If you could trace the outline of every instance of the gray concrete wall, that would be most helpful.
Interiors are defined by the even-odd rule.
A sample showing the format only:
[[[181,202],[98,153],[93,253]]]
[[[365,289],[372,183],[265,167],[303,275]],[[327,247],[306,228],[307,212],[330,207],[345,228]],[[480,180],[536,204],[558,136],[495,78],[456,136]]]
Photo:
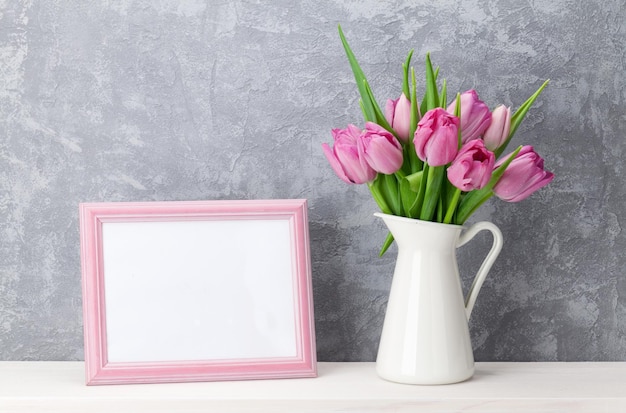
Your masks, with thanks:
[[[517,107],[548,77],[551,81],[512,144],[533,144],[557,177],[550,186],[518,205],[489,201],[472,220],[490,220],[500,226],[507,242],[476,304],[470,327],[477,360],[626,360],[626,239],[622,227],[626,221],[624,166],[626,115],[626,4],[620,0],[598,0],[364,1],[146,1],[7,0],[0,2],[0,360],[80,360],[83,354],[77,203],[84,201],[141,201],[276,198],[308,198],[319,360],[326,361],[369,361],[375,358],[396,250],[379,260],[376,255],[386,231],[371,215],[377,209],[366,187],[345,185],[331,172],[319,145],[331,141],[330,128],[362,123],[354,82],[337,34],[337,23],[341,23],[380,101],[400,94],[401,65],[409,49],[414,48],[418,74],[428,50],[453,91],[475,88],[493,108],[498,102]],[[490,243],[486,235],[458,253],[466,287]]]

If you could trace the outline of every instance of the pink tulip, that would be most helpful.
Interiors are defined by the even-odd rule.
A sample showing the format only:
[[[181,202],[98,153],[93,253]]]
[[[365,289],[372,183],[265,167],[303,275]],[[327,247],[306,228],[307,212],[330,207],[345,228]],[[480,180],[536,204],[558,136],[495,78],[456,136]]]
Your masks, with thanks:
[[[385,108],[385,117],[387,121],[391,126],[398,136],[403,142],[407,142],[409,137],[410,129],[411,108],[411,104],[407,97],[403,93],[398,99],[394,100],[388,99]]]
[[[486,146],[489,150],[494,151],[504,143],[508,137],[510,131],[511,121],[511,112],[510,108],[500,104],[492,113],[492,118],[490,126],[488,127],[483,136],[483,140]]]
[[[364,157],[358,150],[358,141],[362,131],[354,125],[348,125],[347,129],[333,129],[332,133],[334,140],[334,144],[332,150],[326,142],[322,146],[325,155],[336,174],[344,181],[348,183],[360,184],[373,181],[377,175],[376,171],[369,166]]]
[[[441,108],[435,108],[425,113],[419,123],[414,136],[415,149],[418,156],[421,160],[426,162],[431,166],[441,166],[450,163],[455,157],[458,151],[458,136],[459,118],[450,114]]]
[[[367,121],[365,129],[358,139],[358,144],[359,152],[363,154],[368,164],[376,171],[385,174],[393,174],[401,168],[403,161],[403,154],[402,147],[398,140],[389,132],[377,124]]]
[[[456,187],[466,192],[485,187],[490,180],[494,168],[495,160],[495,155],[490,151],[486,149],[482,140],[472,140],[463,145],[450,167],[447,170],[447,175],[450,182]]]
[[[462,142],[463,144],[470,140],[477,139],[482,135],[489,126],[491,122],[491,114],[487,105],[479,99],[476,91],[472,89],[461,94],[460,119],[460,123]],[[448,106],[447,111],[454,115],[456,104],[456,99]]]
[[[555,174],[544,170],[543,160],[534,150],[532,146],[523,146],[515,158],[509,165],[493,190],[498,197],[507,202],[518,202],[526,198],[539,189],[545,186],[553,180]],[[507,157],[499,161],[495,166],[496,168],[503,163]]]

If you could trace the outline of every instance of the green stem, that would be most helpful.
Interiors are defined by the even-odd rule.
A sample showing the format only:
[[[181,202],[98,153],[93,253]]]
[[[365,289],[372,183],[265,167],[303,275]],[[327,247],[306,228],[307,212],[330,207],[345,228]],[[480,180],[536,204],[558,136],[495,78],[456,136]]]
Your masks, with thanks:
[[[460,189],[456,188],[455,193],[454,191],[453,196],[447,210],[446,214],[444,218],[443,223],[447,224],[451,223],[454,214],[462,191]]]

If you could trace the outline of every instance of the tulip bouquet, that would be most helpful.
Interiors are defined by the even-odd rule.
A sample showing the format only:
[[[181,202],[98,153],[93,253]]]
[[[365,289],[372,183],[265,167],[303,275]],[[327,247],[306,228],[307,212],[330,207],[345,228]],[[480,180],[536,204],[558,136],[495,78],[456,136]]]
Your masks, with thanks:
[[[438,85],[439,68],[433,69],[429,54],[426,55],[426,76],[424,96],[420,103],[417,98],[415,71],[410,66],[412,50],[403,65],[403,80],[402,93],[398,99],[387,101],[383,113],[376,101],[365,76],[339,27],[339,34],[356,80],[361,97],[360,104],[365,120],[364,130],[352,124],[344,129],[332,129],[333,147],[323,143],[323,151],[335,173],[344,181],[351,184],[367,184],[376,202],[383,213],[436,222],[461,225],[486,201],[494,195],[507,202],[521,201],[550,182],[555,175],[543,168],[543,160],[531,146],[520,146],[511,153],[502,155],[532,104],[547,85],[548,80],[512,114],[510,108],[501,105],[491,111],[474,90],[458,93],[451,103],[447,104],[447,85],[444,78],[440,89]],[[389,234],[381,251],[381,256],[394,240]]]

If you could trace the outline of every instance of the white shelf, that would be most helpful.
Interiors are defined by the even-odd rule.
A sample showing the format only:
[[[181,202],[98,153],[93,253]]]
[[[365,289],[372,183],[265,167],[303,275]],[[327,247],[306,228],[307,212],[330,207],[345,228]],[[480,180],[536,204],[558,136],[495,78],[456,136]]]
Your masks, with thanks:
[[[475,377],[463,383],[441,386],[417,386],[396,384],[381,380],[376,376],[374,363],[319,363],[319,377],[311,379],[268,380],[225,382],[102,386],[84,386],[84,364],[80,362],[0,362],[0,412],[61,412],[65,413],[132,412],[287,412],[490,412],[626,412],[626,362],[607,363],[477,363]]]

